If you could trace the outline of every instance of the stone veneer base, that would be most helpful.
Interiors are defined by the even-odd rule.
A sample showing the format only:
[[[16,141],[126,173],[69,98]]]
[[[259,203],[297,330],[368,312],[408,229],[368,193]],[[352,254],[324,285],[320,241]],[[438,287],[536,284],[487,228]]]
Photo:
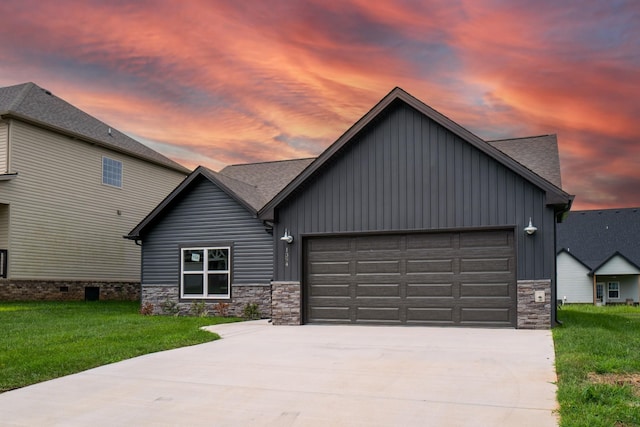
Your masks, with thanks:
[[[0,279],[0,301],[80,301],[85,300],[86,288],[99,288],[98,300],[135,301],[140,299],[140,283],[135,281],[117,281],[113,282],[99,281],[30,280]]]
[[[547,279],[543,280],[523,280],[517,281],[517,327],[520,329],[551,329],[551,281]],[[535,302],[535,291],[544,291],[545,295],[545,302]]]
[[[224,314],[231,316],[242,317],[247,304],[257,304],[261,318],[271,318],[271,286],[267,284],[232,284],[232,298],[228,300],[223,299],[213,300],[196,299],[192,300],[180,299],[178,285],[142,285],[141,305],[152,304],[153,314],[176,315],[193,315],[198,303],[204,301],[204,309],[208,315],[218,316]],[[221,304],[227,304],[225,313],[220,313]]]
[[[301,289],[300,282],[296,281],[284,282],[272,282],[272,323],[275,325],[301,325]]]

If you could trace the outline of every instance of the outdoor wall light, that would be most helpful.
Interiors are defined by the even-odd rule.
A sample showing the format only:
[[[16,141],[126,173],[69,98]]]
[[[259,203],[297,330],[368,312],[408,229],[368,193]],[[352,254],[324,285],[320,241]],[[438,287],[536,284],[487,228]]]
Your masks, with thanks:
[[[289,234],[287,229],[286,228],[284,234],[280,239],[280,240],[286,242],[287,244],[291,244],[293,241],[294,240],[293,236]]]
[[[533,226],[531,217],[530,216],[528,226],[524,228],[524,230],[528,235],[532,235],[537,232],[537,227]]]

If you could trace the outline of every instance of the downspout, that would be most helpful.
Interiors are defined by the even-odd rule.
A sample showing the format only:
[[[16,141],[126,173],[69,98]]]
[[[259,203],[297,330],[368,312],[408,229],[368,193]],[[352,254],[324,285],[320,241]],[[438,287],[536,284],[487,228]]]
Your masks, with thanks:
[[[557,260],[557,220],[554,212],[554,217],[553,221],[554,225],[553,232],[553,237],[554,269],[554,283],[552,287],[551,297],[552,299],[551,304],[552,314],[552,318],[551,325],[558,325],[562,326],[562,322],[557,318],[557,291],[558,283]]]

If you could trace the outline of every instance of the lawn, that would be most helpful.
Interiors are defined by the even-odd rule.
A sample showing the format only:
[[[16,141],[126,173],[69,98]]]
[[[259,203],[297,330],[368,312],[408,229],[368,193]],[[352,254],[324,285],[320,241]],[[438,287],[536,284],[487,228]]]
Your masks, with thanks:
[[[564,325],[553,329],[556,354],[556,368],[558,375],[558,395],[562,427],[585,426],[593,427],[602,426],[613,427],[640,426],[640,307],[612,306],[600,307],[588,305],[567,305],[558,310],[558,318]]]
[[[217,335],[198,329],[202,326],[239,320],[235,318],[202,317],[144,316],[139,314],[140,306],[138,302],[30,302],[26,303],[0,302],[0,392],[5,391],[149,353],[202,343],[218,339]]]

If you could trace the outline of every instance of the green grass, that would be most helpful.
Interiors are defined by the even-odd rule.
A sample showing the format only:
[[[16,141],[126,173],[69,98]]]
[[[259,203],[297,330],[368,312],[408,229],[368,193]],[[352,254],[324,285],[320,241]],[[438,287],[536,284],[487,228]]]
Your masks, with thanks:
[[[9,390],[149,353],[212,341],[220,337],[215,334],[200,330],[201,326],[238,320],[234,318],[151,316],[139,315],[139,302],[98,302],[32,302],[24,303],[0,302],[0,392]]]
[[[599,307],[588,305],[567,305],[558,310],[558,318],[564,325],[553,329],[556,354],[556,368],[558,375],[558,397],[562,427],[585,426],[593,427],[602,426],[613,427],[640,426],[640,307],[614,306]]]

